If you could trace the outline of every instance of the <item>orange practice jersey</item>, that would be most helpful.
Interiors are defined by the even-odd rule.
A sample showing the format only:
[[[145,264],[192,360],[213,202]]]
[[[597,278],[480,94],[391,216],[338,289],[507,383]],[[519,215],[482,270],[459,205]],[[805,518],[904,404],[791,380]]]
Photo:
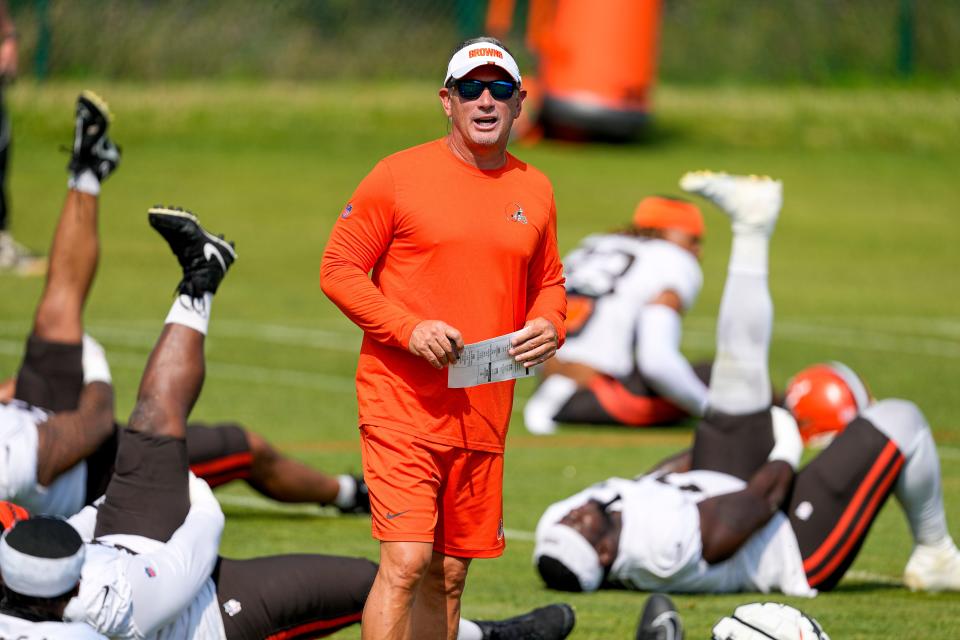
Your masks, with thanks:
[[[365,332],[356,375],[360,423],[396,429],[435,442],[484,451],[502,452],[512,407],[514,382],[493,383],[465,389],[447,389],[447,369],[438,370],[406,349],[413,329],[422,320],[442,320],[460,331],[466,344],[519,330],[526,320],[541,316],[552,322],[563,340],[565,308],[564,280],[556,240],[556,214],[552,186],[543,174],[509,154],[504,168],[484,172],[455,157],[443,138],[395,154],[378,163],[359,186],[336,222],[322,259],[321,285],[327,296]]]

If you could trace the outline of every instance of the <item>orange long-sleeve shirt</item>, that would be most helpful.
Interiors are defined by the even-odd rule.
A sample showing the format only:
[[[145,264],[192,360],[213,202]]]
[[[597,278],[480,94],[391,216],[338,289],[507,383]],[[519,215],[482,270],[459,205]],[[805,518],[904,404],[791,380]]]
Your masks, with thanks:
[[[422,320],[439,319],[458,329],[467,344],[518,330],[529,319],[541,316],[552,322],[563,341],[566,303],[563,274],[556,241],[556,212],[551,184],[543,174],[509,154],[504,168],[484,172],[456,158],[442,138],[395,154],[381,161],[361,183],[336,222],[322,259],[321,286],[326,295],[364,331],[356,378],[360,423],[397,429],[433,442],[486,451],[502,452],[512,407],[514,382],[495,383],[464,389],[447,389],[447,369],[437,370],[407,350],[413,328]]]

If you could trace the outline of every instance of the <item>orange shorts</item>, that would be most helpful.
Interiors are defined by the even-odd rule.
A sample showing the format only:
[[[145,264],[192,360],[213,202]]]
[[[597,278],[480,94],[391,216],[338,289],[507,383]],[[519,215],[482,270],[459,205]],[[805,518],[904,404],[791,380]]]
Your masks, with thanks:
[[[451,556],[469,558],[490,558],[500,556],[505,548],[502,515],[503,454],[470,450],[426,441],[387,427],[362,425],[360,430],[364,477],[369,489],[373,537],[382,541],[431,542],[436,552]]]

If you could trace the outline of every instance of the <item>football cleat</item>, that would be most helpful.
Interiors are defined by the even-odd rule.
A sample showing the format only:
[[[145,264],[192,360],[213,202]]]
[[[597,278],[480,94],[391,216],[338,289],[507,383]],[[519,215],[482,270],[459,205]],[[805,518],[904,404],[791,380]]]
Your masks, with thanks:
[[[825,446],[844,429],[855,417],[872,403],[872,397],[865,383],[853,370],[838,361],[810,366],[800,371],[788,382],[785,393],[784,405],[795,417],[805,445],[818,448]]]
[[[713,628],[711,640],[830,640],[823,628],[815,619],[788,605],[771,602],[765,603],[753,603],[737,607],[733,615],[722,618]]]
[[[25,246],[15,240],[8,231],[0,231],[0,272],[11,272],[23,276],[45,275],[47,268],[47,259],[43,256],[38,255]]]
[[[149,224],[164,237],[183,269],[183,278],[176,289],[179,293],[195,299],[202,298],[205,293],[215,293],[220,283],[237,256],[232,243],[227,241],[221,236],[212,235],[201,227],[196,217],[189,211],[179,208],[156,206],[148,211]]]
[[[917,545],[909,559],[904,572],[904,583],[911,591],[925,591],[929,592],[950,591],[960,591],[960,553],[951,538],[947,537],[939,543],[932,545]]]
[[[354,495],[353,502],[350,506],[343,507],[339,506],[337,507],[341,513],[348,514],[371,514],[369,492],[366,483],[361,475],[356,475],[352,477],[356,484],[356,490]]]
[[[654,593],[648,597],[638,623],[636,634],[636,640],[683,640],[684,634],[682,622],[675,606],[671,599],[663,594]]]
[[[116,168],[120,162],[121,149],[108,138],[107,133],[112,117],[105,101],[91,91],[83,91],[77,99],[76,108],[76,120],[73,145],[68,170],[75,176],[88,169],[92,171],[100,181],[105,180]]]
[[[539,608],[522,615],[500,621],[475,621],[483,633],[482,640],[562,640],[570,634],[575,624],[575,615],[573,610],[569,605],[560,603]]]
[[[783,202],[782,183],[767,176],[738,176],[707,171],[687,172],[680,180],[680,186],[685,191],[702,196],[715,204],[731,218],[734,232],[761,232],[768,236],[772,233]]]

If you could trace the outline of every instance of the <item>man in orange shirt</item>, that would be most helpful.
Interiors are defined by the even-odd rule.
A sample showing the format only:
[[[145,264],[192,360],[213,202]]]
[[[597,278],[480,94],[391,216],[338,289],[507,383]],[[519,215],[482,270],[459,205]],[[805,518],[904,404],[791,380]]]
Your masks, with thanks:
[[[528,369],[552,357],[564,338],[565,299],[563,274],[556,243],[556,215],[552,187],[545,175],[506,152],[509,134],[526,94],[516,62],[503,45],[493,38],[477,38],[457,46],[438,97],[450,123],[448,136],[386,157],[363,180],[338,218],[322,259],[321,286],[329,298],[364,331],[356,378],[364,471],[370,491],[373,536],[380,540],[381,565],[363,614],[363,639],[456,637],[462,591],[471,558],[498,557],[503,552],[502,491],[503,448],[513,402],[513,382],[501,382],[462,389],[448,388],[446,366],[455,362],[463,345],[517,331],[509,355]]]

